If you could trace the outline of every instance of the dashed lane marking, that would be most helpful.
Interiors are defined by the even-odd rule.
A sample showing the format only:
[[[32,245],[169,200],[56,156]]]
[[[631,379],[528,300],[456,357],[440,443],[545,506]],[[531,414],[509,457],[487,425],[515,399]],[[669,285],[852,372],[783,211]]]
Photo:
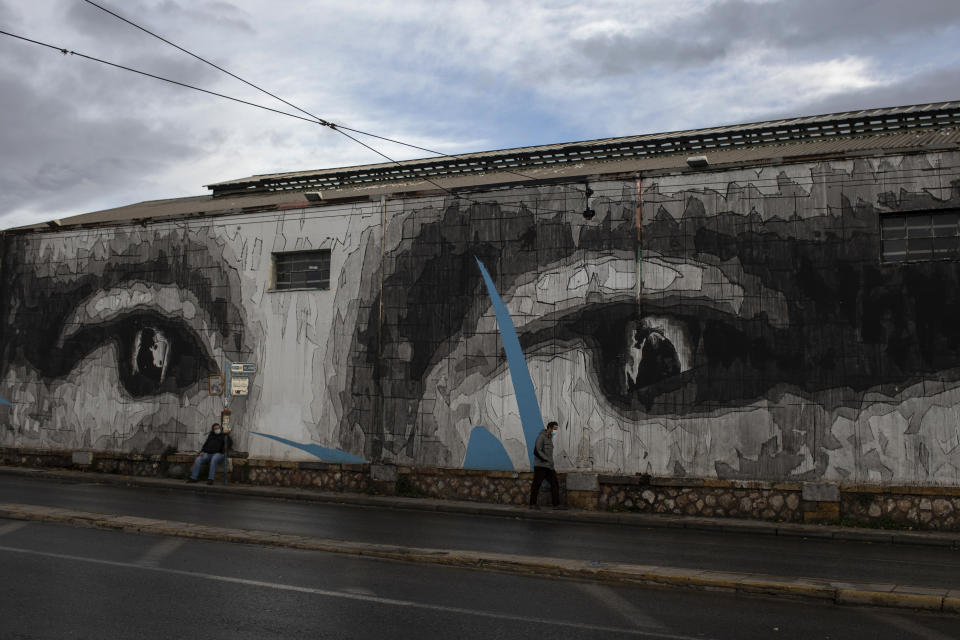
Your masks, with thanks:
[[[155,544],[136,564],[146,567],[157,567],[160,560],[174,552],[184,544],[185,540],[181,538],[169,538]]]
[[[623,617],[637,627],[658,630],[665,629],[664,625],[650,616],[611,588],[596,583],[577,583],[581,589],[600,603]]]
[[[0,536],[7,535],[5,534],[11,533],[25,527],[29,523],[22,521],[18,521],[14,522],[11,522],[0,526]]]
[[[914,619],[908,620],[896,615],[885,613],[873,612],[869,612],[869,615],[899,629],[905,633],[905,637],[915,637],[924,640],[955,640],[956,636],[948,636],[937,631],[918,624]]]

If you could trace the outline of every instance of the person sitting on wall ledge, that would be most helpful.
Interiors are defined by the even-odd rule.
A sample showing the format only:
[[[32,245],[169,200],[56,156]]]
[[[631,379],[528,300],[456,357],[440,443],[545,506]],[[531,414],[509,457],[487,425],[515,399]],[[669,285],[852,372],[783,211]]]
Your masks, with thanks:
[[[223,460],[227,448],[231,443],[229,435],[224,434],[219,423],[214,423],[203,445],[200,453],[195,460],[190,476],[187,480],[188,484],[197,482],[199,473],[203,464],[209,462],[209,471],[207,484],[213,483],[218,463]]]

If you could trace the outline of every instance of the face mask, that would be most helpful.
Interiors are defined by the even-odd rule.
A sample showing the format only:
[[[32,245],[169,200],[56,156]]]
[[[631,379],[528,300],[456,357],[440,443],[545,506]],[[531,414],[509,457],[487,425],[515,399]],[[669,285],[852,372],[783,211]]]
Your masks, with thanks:
[[[214,432],[216,434],[221,434],[222,430],[220,429],[215,429]]]

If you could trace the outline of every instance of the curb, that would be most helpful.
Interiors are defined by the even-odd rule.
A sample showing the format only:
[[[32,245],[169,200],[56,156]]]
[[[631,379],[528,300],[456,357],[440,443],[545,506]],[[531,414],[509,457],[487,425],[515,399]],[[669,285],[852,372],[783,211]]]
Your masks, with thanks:
[[[532,511],[520,506],[449,500],[372,495],[269,486],[241,485],[187,485],[182,480],[129,476],[57,469],[53,470],[5,466],[0,466],[0,474],[39,477],[180,491],[214,492],[263,498],[396,509],[410,509],[445,513],[597,524],[610,524],[656,528],[674,528],[714,532],[802,537],[903,545],[934,546],[960,549],[960,532],[912,531],[872,529],[794,523],[778,523],[742,519],[576,510],[550,511]]]
[[[409,547],[212,526],[139,517],[110,515],[68,509],[0,502],[0,517],[20,520],[49,522],[132,533],[270,546],[475,569],[666,588],[704,590],[824,601],[836,604],[924,610],[960,614],[960,590],[937,589],[889,584],[844,583],[806,578],[794,578],[607,562],[560,559],[498,553]]]

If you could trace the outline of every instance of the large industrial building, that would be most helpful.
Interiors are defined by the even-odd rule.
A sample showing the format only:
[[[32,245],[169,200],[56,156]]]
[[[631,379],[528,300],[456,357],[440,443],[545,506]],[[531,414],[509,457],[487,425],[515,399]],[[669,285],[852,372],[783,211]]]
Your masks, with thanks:
[[[257,176],[209,185],[208,196],[147,202],[3,232],[0,286],[0,427],[0,447],[156,453],[193,450],[226,404],[232,411],[234,441],[252,457],[279,460],[360,461],[421,467],[529,470],[532,442],[546,419],[560,422],[555,452],[559,470],[699,478],[960,486],[960,102],[831,114],[734,126],[476,153],[383,164]]]

